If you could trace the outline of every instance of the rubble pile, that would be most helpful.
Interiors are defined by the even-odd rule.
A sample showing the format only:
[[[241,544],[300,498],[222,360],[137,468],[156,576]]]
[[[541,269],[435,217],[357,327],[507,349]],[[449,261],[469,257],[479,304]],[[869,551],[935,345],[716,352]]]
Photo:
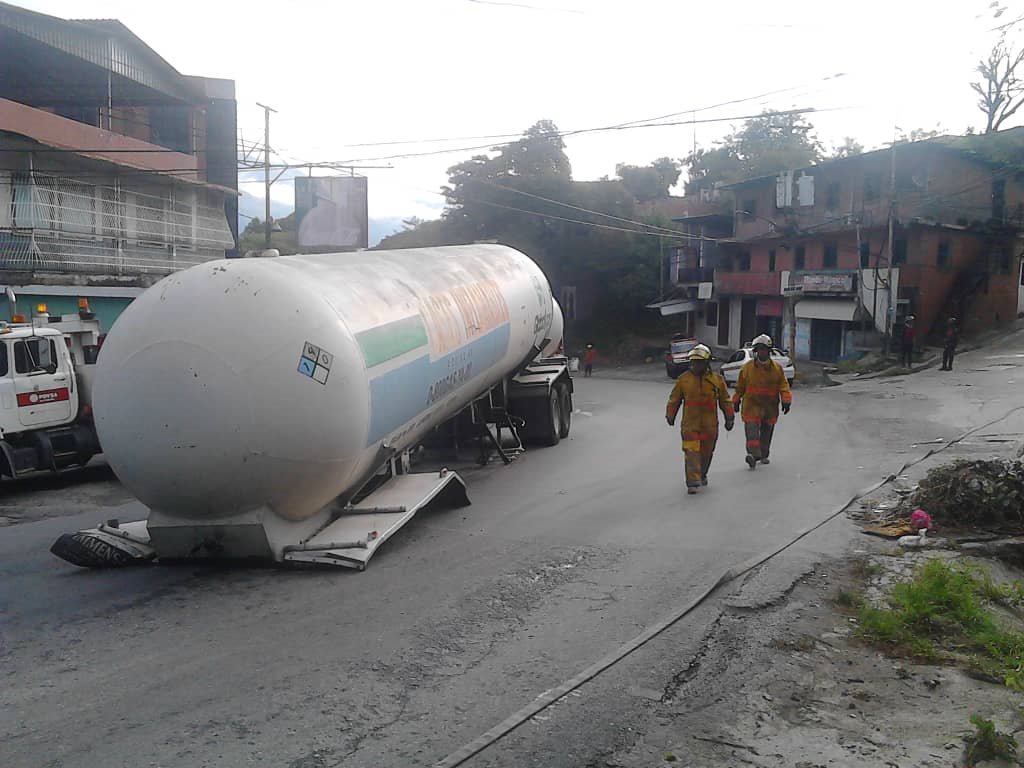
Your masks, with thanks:
[[[904,502],[908,509],[920,508],[926,510],[936,522],[960,526],[978,526],[1024,528],[1024,462],[1017,460],[997,460],[962,460],[930,470],[919,486]]]

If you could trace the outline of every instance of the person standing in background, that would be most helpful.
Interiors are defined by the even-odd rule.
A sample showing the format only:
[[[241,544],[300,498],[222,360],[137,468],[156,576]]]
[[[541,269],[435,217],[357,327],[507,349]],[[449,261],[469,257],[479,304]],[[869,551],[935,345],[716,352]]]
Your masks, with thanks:
[[[592,375],[593,367],[597,357],[597,352],[592,343],[588,343],[586,347],[583,358],[584,366],[584,376],[589,377]]]
[[[952,367],[958,341],[959,333],[958,321],[956,317],[950,317],[948,320],[943,342],[943,357],[941,370],[948,371],[952,371]]]
[[[916,333],[914,325],[915,319],[913,315],[908,315],[905,320],[902,337],[901,360],[901,364],[905,367],[911,367],[913,362],[913,355]]]

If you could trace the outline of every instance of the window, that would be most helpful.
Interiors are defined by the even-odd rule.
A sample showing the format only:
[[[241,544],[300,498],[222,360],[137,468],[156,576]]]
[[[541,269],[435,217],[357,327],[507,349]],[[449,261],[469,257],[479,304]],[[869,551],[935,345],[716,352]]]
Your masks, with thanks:
[[[757,203],[756,199],[749,199],[744,201],[742,211],[747,217],[752,219],[757,216]]]
[[[831,182],[827,185],[826,192],[826,209],[831,210],[837,210],[840,205],[840,184],[837,182]]]
[[[794,270],[803,270],[806,268],[805,247],[803,246],[798,246],[795,248],[794,263]]]
[[[8,352],[7,344],[0,342],[0,376],[7,376],[9,371]]]
[[[861,241],[859,248],[860,265],[862,269],[867,269],[870,265],[870,241]]]
[[[738,271],[750,271],[751,267],[751,256],[749,251],[744,251],[739,254],[737,264]]]
[[[718,302],[708,302],[705,304],[706,324],[709,327],[716,327],[718,323]]]
[[[838,246],[834,243],[827,243],[824,245],[823,258],[823,268],[828,269],[833,269],[837,267],[838,257]]]
[[[991,197],[992,205],[992,218],[998,221],[1003,221],[1006,216],[1006,179],[997,179],[992,182],[992,193]]]
[[[907,263],[908,244],[906,238],[898,238],[894,240],[893,249],[893,257],[892,262],[894,265]]]
[[[768,257],[768,271],[773,273],[776,269],[776,252],[774,249],[770,249]]]
[[[43,371],[54,373],[57,368],[57,350],[54,341],[42,338],[35,338],[24,341],[19,341],[14,344],[15,371],[22,374]]]
[[[951,253],[950,242],[947,240],[939,241],[936,258],[936,263],[938,267],[943,268],[950,266],[950,251]]]
[[[879,174],[865,175],[864,182],[863,197],[865,202],[878,200],[880,198],[881,186],[881,178]]]
[[[1003,248],[999,254],[999,271],[1004,274],[1010,274],[1011,257],[1009,249]]]

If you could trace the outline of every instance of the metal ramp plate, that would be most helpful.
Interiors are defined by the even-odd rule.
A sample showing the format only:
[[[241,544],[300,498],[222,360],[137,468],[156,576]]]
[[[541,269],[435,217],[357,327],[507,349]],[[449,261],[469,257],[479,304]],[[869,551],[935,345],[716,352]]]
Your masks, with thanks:
[[[406,474],[393,477],[358,504],[350,507],[337,519],[305,542],[284,552],[283,561],[322,564],[349,567],[363,570],[377,548],[409,521],[419,510],[442,495],[459,505],[469,504],[464,482],[455,472],[441,474]]]
[[[64,534],[55,541],[50,550],[56,556],[80,567],[94,568],[117,567],[154,561],[155,550],[150,541],[146,519],[120,524],[112,522],[101,524],[96,528],[84,530],[73,534]]]

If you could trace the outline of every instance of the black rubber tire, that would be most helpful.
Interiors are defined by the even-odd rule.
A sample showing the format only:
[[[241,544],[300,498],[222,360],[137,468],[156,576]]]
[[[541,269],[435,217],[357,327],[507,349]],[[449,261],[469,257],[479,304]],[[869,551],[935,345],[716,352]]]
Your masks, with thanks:
[[[678,374],[675,369],[675,368],[670,366],[666,363],[666,373],[668,378],[673,379],[678,378]]]
[[[541,444],[548,446],[556,446],[560,441],[561,401],[558,387],[553,387],[550,392],[548,406],[543,417],[545,420],[545,427],[543,435],[540,439]]]
[[[787,379],[788,384],[791,388],[794,384],[794,379],[790,378],[791,379]]]
[[[571,430],[572,411],[573,409],[571,391],[570,393],[568,386],[562,386],[558,387],[560,395],[560,410],[559,433],[560,440],[568,438]]]

